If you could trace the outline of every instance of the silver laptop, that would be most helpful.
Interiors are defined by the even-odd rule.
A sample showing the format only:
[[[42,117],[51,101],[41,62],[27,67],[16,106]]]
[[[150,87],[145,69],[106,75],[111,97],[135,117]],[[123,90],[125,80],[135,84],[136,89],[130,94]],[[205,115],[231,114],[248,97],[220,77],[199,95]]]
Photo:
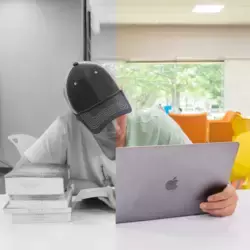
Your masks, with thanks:
[[[232,167],[239,147],[238,143],[214,143],[210,144],[200,144],[169,146],[139,147],[127,148],[117,148],[116,161],[117,166],[116,197],[116,222],[121,223],[141,221],[202,214],[199,206],[201,202],[206,201],[208,196],[223,190],[228,183]]]

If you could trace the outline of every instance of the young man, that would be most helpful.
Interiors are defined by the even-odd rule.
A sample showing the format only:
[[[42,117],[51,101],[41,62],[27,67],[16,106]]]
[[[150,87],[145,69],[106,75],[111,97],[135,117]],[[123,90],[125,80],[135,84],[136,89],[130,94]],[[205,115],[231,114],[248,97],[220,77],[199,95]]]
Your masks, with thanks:
[[[131,112],[131,108],[126,98],[111,76],[105,69],[94,63],[75,63],[68,76],[64,90],[64,96],[70,108],[70,112],[63,116],[56,119],[40,138],[25,153],[25,157],[16,165],[20,165],[28,162],[35,163],[47,163],[68,164],[70,167],[72,180],[75,185],[77,194],[81,189],[107,186],[109,191],[108,194],[109,198],[102,200],[115,209],[115,180],[116,172],[115,153],[116,147],[156,145],[186,144],[191,143],[181,129],[171,118],[167,116],[160,109],[143,111],[127,116],[127,114]],[[219,216],[227,216],[232,214],[236,208],[237,200],[236,190],[229,185],[223,192],[208,198],[208,202],[201,204],[201,208],[206,212],[212,215]]]

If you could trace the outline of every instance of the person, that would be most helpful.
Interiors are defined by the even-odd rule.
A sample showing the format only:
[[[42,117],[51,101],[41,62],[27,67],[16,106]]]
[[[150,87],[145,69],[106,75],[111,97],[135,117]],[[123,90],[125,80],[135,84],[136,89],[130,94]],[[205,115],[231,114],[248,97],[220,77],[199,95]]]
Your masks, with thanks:
[[[116,147],[145,146],[155,145],[190,144],[191,142],[181,129],[172,119],[159,109],[149,109],[132,113],[131,107],[122,90],[119,89],[113,77],[101,66],[90,62],[84,62],[80,63],[75,63],[69,73],[64,90],[64,96],[70,109],[65,115],[58,117],[36,142],[25,152],[24,156],[17,164],[17,166],[27,163],[46,163],[67,164],[70,166],[71,178],[75,186],[76,195],[81,189],[99,187],[107,187],[108,198],[102,199],[106,204],[115,209],[116,205],[115,198],[115,176],[116,172],[115,157]],[[235,189],[229,184],[222,192],[209,197],[207,202],[201,204],[202,210],[214,216],[227,216],[233,214],[237,203],[237,197]]]

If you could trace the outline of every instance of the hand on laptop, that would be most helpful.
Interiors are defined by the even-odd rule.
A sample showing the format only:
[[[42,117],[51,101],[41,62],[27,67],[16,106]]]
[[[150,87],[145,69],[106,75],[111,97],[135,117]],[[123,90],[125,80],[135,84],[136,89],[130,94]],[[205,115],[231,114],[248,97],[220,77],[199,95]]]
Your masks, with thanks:
[[[216,194],[209,197],[207,202],[201,204],[201,208],[204,212],[214,216],[221,217],[229,216],[233,214],[235,210],[237,205],[238,197],[236,191],[236,190],[232,185],[228,185],[221,193]]]

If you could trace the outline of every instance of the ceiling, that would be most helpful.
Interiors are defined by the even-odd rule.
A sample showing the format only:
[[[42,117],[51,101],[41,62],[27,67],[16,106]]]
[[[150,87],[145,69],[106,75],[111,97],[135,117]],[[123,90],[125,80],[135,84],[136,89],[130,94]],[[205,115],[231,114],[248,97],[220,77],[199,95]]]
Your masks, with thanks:
[[[250,24],[250,0],[206,0],[208,1],[200,0],[90,0],[91,7],[96,19],[97,19],[102,23],[108,23],[112,24],[116,23],[121,24],[180,24],[194,25],[203,24],[211,25],[215,24],[222,25],[243,25]],[[192,9],[197,4],[222,4],[226,6],[221,13],[215,14],[200,14],[192,13]]]

